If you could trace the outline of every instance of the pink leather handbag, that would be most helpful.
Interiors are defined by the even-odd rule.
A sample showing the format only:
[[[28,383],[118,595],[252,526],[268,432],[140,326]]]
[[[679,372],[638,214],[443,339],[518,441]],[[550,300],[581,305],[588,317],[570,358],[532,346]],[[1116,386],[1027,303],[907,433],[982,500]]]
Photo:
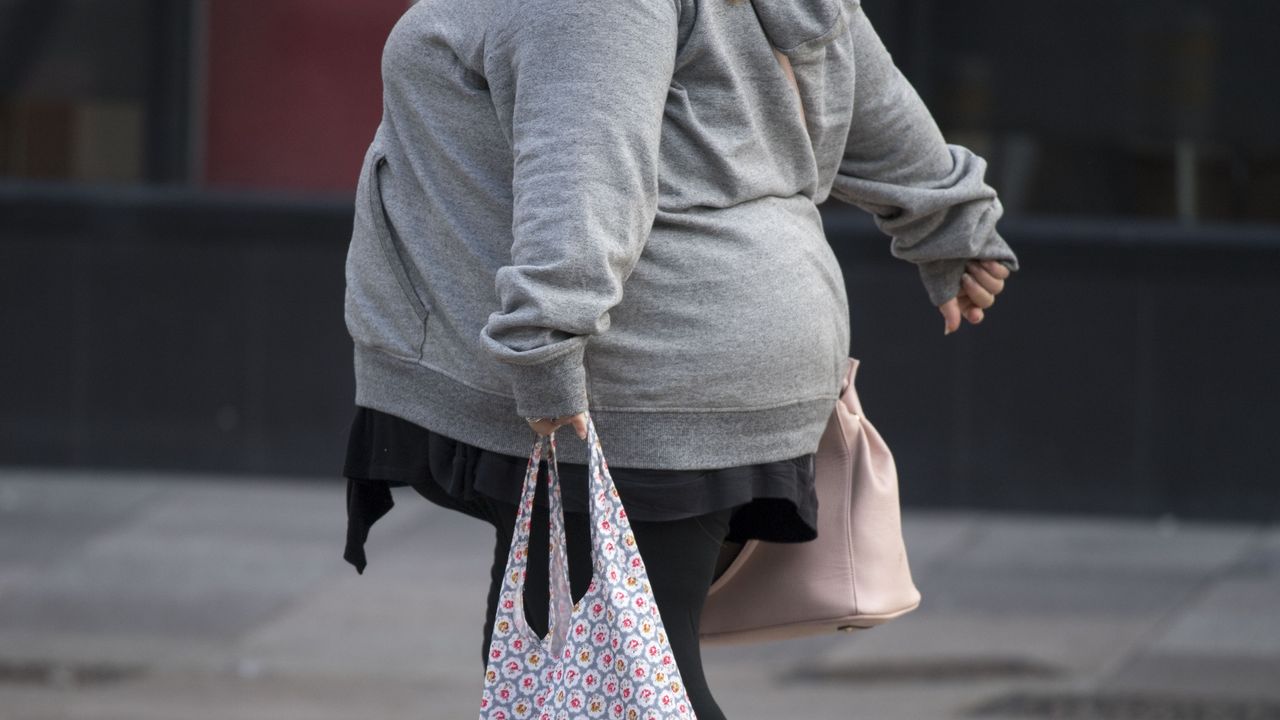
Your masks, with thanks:
[[[701,620],[701,639],[709,644],[762,641],[871,628],[917,608],[922,597],[912,581],[902,534],[895,462],[884,440],[865,417],[853,383],[859,360],[850,357],[840,396],[823,435],[816,456],[816,490],[819,502],[817,539],[801,543],[771,543],[751,539],[709,590]]]

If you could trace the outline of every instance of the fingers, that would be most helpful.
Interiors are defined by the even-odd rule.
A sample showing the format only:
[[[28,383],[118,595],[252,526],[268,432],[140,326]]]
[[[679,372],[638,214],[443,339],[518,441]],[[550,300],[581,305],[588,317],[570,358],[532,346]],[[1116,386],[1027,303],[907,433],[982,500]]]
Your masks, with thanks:
[[[980,285],[993,294],[997,294],[1004,289],[1004,281],[1009,275],[1011,271],[996,260],[968,260],[966,266],[972,276],[978,281]]]
[[[948,300],[938,307],[944,318],[944,335],[947,335],[959,328],[961,321],[961,308],[958,296]]]
[[[944,316],[944,334],[949,334],[959,328],[961,319],[966,319],[973,324],[981,323],[985,316],[984,310],[991,307],[994,303],[996,295],[1004,289],[1004,281],[1012,272],[998,261],[990,259],[973,259],[966,262],[966,269],[962,276],[960,292],[952,299],[938,307]]]
[[[993,275],[976,262],[971,261],[966,264],[966,270],[961,279],[961,288],[979,308],[988,308],[995,302],[995,297],[1003,288],[1004,280]]]
[[[978,260],[974,259],[969,262],[979,262],[981,267],[994,277],[1002,280],[1008,278],[1012,271],[999,261],[991,259]]]
[[[978,324],[984,319],[984,313],[983,309],[975,305],[972,300],[967,295],[961,294],[958,298],[962,314],[966,318],[973,324]]]
[[[981,322],[984,317],[983,309],[991,307],[995,298],[1004,288],[1004,281],[1012,272],[997,260],[987,259],[985,260],[971,260],[966,263],[967,275],[971,280],[962,279],[961,308],[967,318],[974,324]]]
[[[529,423],[531,428],[540,436],[549,435],[562,426],[571,424],[579,437],[585,440],[587,436],[587,416],[585,412],[574,415],[569,415],[557,417],[549,420],[542,420],[535,423]]]
[[[944,335],[950,334],[959,328],[962,319],[968,319],[970,323],[975,324],[980,323],[984,318],[983,309],[977,306],[967,294],[962,292],[938,307],[944,318]]]
[[[547,419],[544,419],[534,423],[529,423],[531,428],[540,436],[548,435],[552,433],[562,425],[567,416]]]
[[[555,430],[557,426],[555,422],[550,420],[543,420],[535,423],[529,423],[530,427],[540,436],[548,435]]]

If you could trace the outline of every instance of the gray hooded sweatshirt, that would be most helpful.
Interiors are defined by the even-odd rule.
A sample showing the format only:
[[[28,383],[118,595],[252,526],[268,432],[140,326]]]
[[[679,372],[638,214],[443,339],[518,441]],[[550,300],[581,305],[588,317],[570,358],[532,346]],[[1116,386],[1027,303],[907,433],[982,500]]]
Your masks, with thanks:
[[[360,171],[346,273],[345,321],[354,342],[355,401],[485,449],[527,457],[536,436],[522,417],[591,412],[608,462],[617,467],[707,469],[778,460],[814,452],[837,399],[849,352],[849,313],[842,274],[825,235],[817,205],[831,196],[871,212],[897,257],[917,265],[928,299],[936,305],[957,294],[966,258],[992,258],[1017,271],[1017,259],[994,227],[1002,209],[978,155],[944,140],[931,115],[893,61],[856,0],[420,0],[394,25],[382,57],[384,113]],[[558,432],[559,459],[585,464],[586,445],[571,432]],[[775,49],[791,60],[795,86],[777,61]]]

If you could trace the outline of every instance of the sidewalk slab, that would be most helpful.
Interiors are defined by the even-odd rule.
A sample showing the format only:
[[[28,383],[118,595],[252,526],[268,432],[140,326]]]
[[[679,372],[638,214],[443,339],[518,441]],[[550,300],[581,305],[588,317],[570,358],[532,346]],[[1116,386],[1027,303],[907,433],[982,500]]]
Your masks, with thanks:
[[[376,524],[366,547],[370,563],[362,576],[341,558],[345,535],[345,487],[342,479],[295,480],[0,469],[0,719],[195,720],[473,717],[480,690],[482,625],[494,536],[488,524],[436,507],[409,488],[395,488],[396,507]],[[1280,702],[1280,528],[1268,526],[906,509],[902,518],[913,575],[924,597],[920,609],[883,626],[855,633],[757,645],[707,647],[703,654],[713,689],[731,718],[922,720],[966,717],[970,709],[1031,693],[1149,693],[1157,697]],[[79,683],[66,680],[96,662],[120,671]]]

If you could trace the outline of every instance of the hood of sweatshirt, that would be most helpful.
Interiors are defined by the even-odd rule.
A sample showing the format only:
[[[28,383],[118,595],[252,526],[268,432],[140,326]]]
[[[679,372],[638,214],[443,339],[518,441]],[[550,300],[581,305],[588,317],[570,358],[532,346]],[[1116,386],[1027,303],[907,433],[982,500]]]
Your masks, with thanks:
[[[752,0],[752,4],[761,25],[771,44],[780,51],[788,55],[804,53],[816,47],[820,47],[845,30],[847,14],[860,5],[860,0]]]

